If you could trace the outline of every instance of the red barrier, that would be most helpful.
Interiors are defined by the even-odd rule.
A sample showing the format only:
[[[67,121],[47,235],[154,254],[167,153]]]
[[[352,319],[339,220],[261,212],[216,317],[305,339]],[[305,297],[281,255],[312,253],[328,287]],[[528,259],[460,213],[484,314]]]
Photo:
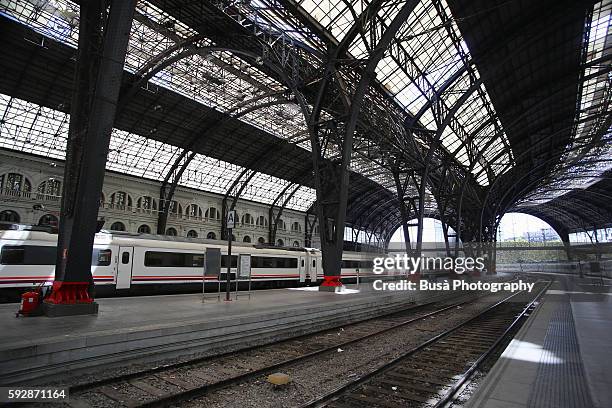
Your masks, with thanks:
[[[321,284],[321,286],[330,287],[342,287],[341,276],[337,275],[339,276],[323,276],[324,280]]]
[[[44,301],[48,303],[59,304],[93,303],[94,299],[90,297],[88,290],[89,284],[88,282],[69,282],[55,281],[53,284],[52,292]]]

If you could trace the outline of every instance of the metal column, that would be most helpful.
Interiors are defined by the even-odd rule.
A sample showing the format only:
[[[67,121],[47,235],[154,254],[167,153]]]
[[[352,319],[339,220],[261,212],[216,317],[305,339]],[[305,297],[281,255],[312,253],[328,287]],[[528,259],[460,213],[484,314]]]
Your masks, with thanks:
[[[97,306],[93,301],[93,279],[91,273],[91,259],[100,198],[104,176],[105,166],[123,72],[123,68],[136,0],[112,0],[108,16],[102,2],[83,2],[80,11],[79,42],[68,139],[59,231],[55,279],[51,294],[43,301],[47,315],[97,313]]]

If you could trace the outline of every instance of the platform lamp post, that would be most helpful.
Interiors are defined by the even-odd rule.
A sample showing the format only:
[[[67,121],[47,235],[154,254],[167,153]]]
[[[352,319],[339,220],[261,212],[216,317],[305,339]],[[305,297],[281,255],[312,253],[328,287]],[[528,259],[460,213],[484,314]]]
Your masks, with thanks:
[[[231,272],[232,240],[233,236],[232,231],[235,226],[236,210],[229,210],[227,217],[227,226],[228,248],[227,261],[226,284],[226,296],[225,301],[231,301],[230,295],[231,289],[230,287],[231,283]]]

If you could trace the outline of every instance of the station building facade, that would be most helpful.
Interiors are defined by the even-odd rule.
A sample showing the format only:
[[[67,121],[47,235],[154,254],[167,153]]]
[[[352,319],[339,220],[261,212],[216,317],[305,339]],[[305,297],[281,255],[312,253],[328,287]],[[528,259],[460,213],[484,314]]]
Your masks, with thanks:
[[[36,225],[57,225],[60,210],[64,165],[62,161],[0,149],[0,221]],[[103,229],[136,233],[156,233],[159,212],[159,182],[128,175],[106,171],[99,212],[99,217],[106,219]],[[196,238],[221,239],[222,195],[179,186],[176,191],[170,210],[166,230],[166,235]],[[239,200],[236,207],[238,222],[233,231],[234,241],[265,244],[269,243],[270,218],[268,205],[246,200]],[[304,246],[306,213],[285,208],[278,223],[274,246]],[[319,247],[318,230],[316,225],[310,246]]]

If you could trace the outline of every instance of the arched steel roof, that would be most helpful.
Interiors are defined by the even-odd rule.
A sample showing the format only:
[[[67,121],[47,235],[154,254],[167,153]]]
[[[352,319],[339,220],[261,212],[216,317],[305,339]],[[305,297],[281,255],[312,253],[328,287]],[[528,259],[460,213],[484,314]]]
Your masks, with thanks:
[[[426,212],[457,226],[469,218],[472,225],[511,210],[527,212],[552,220],[563,229],[574,230],[587,220],[593,225],[608,225],[611,216],[604,198],[610,186],[603,174],[610,169],[610,1],[584,2],[549,0],[536,2],[514,1],[427,0],[410,2],[410,12],[376,68],[376,79],[367,91],[356,129],[352,160],[347,224],[387,236],[401,223],[399,200],[420,195],[416,184],[425,179]],[[243,2],[167,0],[153,0],[138,2],[125,69],[123,93],[114,133],[116,148],[109,160],[117,165],[128,155],[136,158],[144,176],[164,179],[183,148],[198,154],[180,183],[228,191],[244,168],[251,168],[261,175],[249,178],[253,198],[272,203],[290,182],[301,186],[294,208],[307,209],[314,203],[311,154],[304,117],[296,104],[295,91],[311,97],[324,70],[327,46],[347,46],[343,77],[350,89],[370,55],[373,39],[379,38],[406,3],[377,0],[334,4],[321,0],[255,0]],[[1,6],[0,27],[2,34],[0,92],[3,96],[4,126],[28,126],[6,116],[28,110],[24,105],[40,106],[28,133],[41,132],[43,119],[68,112],[75,52],[78,3],[64,0],[42,6],[24,1]],[[421,174],[426,169],[427,176],[416,177],[402,197],[398,197],[392,173]],[[328,103],[322,118],[331,124],[345,113],[341,104]],[[1,145],[28,151],[29,146],[8,141]],[[329,151],[326,161],[337,163],[339,152]],[[584,208],[585,220],[571,213],[574,207]],[[207,184],[207,176],[224,180],[216,185]],[[594,184],[580,190],[578,179]],[[57,119],[56,138],[62,131],[61,119]],[[598,159],[596,172],[591,169],[593,157]],[[215,161],[227,171],[213,170]]]

